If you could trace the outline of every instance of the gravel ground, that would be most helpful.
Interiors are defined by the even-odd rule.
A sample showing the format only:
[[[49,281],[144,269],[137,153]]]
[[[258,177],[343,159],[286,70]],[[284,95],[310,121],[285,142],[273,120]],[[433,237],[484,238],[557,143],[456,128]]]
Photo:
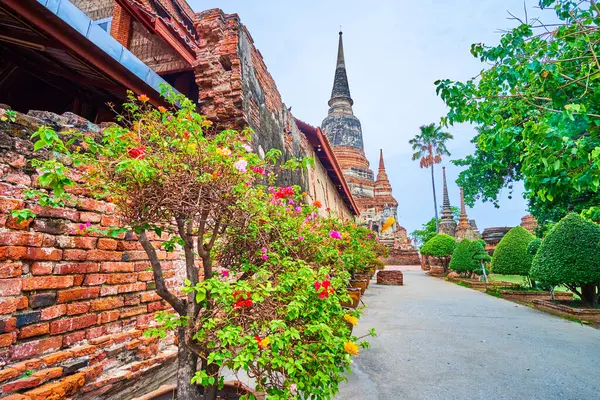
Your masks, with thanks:
[[[404,271],[404,287],[380,286],[372,282],[363,299],[369,307],[354,332],[358,337],[374,326],[379,337],[369,339],[372,347],[363,350],[355,360],[347,383],[342,384],[337,399],[349,400],[464,399],[559,399],[587,400],[600,399],[600,331],[466,288],[426,275],[419,269],[412,267],[397,267]]]

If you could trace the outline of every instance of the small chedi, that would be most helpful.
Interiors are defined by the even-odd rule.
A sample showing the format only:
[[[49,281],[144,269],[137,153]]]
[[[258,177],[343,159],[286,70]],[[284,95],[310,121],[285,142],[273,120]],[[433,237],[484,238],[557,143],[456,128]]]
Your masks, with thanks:
[[[340,31],[337,60],[334,82],[331,97],[328,103],[330,108],[327,116],[322,123],[322,128],[332,146],[335,155],[360,211],[359,222],[377,232],[381,241],[391,248],[389,263],[406,264],[419,264],[418,254],[407,234],[406,230],[397,221],[388,229],[382,232],[383,225],[390,217],[398,220],[397,213],[398,203],[392,194],[392,188],[386,173],[382,150],[380,156],[378,172],[376,179],[364,152],[364,145],[361,125],[359,119],[354,115],[352,107],[354,103],[350,93],[345,63],[342,36]]]
[[[485,250],[491,255],[492,255],[497,245],[504,236],[513,227],[491,227],[485,229],[482,234],[482,238],[486,243]],[[538,225],[536,218],[529,214],[521,218],[521,223],[520,225],[531,233],[535,235],[535,231]]]
[[[474,240],[480,238],[481,236],[478,231],[475,221],[467,218],[463,189],[460,187],[460,198],[461,204],[460,215],[458,224],[455,222],[449,199],[446,176],[445,167],[443,167],[443,201],[442,212],[439,224],[439,233],[443,233],[456,238],[459,241],[465,239]]]

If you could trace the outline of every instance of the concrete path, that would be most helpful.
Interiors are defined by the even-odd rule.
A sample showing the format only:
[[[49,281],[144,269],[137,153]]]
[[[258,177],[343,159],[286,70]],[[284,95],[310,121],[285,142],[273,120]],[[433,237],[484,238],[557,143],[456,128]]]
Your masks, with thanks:
[[[350,400],[372,400],[445,399],[454,400],[477,399],[495,400],[504,399],[534,399],[589,400],[600,399],[600,331],[497,298],[426,275],[418,268],[400,267],[404,272],[404,287],[380,286],[372,282],[363,299],[369,307],[354,332],[358,337],[374,327],[378,333],[378,338],[370,338],[371,348],[362,350],[354,362],[348,382],[342,384],[337,399]]]

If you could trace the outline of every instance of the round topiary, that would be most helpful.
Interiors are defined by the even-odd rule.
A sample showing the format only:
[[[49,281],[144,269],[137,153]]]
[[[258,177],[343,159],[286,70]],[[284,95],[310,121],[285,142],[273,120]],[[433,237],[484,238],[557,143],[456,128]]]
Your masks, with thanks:
[[[543,241],[539,238],[535,238],[534,240],[530,242],[527,248],[527,252],[532,255],[538,254],[537,253],[542,242]]]
[[[514,275],[519,275],[528,276],[533,260],[533,256],[527,252],[527,247],[531,241],[536,238],[528,231],[520,226],[516,226],[507,233],[498,244],[492,256],[491,267],[492,272],[497,274]]]
[[[438,234],[429,240],[422,246],[420,250],[421,254],[429,256],[438,257],[447,257],[451,256],[455,248],[456,244],[455,239],[449,235],[443,234]]]
[[[458,273],[468,272],[472,272],[479,267],[479,261],[472,258],[475,256],[473,242],[467,239],[464,239],[457,244],[452,256],[449,266],[450,269]]]
[[[585,219],[574,212],[565,217],[554,227],[543,241],[534,259],[531,271],[532,278],[554,285],[564,284],[572,290],[579,294],[583,301],[589,304],[596,305],[598,301],[597,286],[600,282],[600,225]],[[576,287],[582,288],[579,292]]]
[[[444,269],[444,273],[448,271],[448,266],[450,257],[455,249],[456,243],[454,238],[448,235],[444,234],[438,234],[428,241],[421,247],[420,251],[422,255],[431,256],[439,258]]]

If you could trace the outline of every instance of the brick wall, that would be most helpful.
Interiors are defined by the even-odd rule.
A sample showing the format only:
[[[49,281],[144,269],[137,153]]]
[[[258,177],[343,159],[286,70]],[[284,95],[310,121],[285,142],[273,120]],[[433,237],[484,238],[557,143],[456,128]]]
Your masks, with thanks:
[[[74,398],[111,398],[111,393],[121,389],[132,379],[142,377],[177,356],[173,336],[160,341],[143,338],[141,333],[153,322],[155,311],[166,309],[166,305],[154,291],[154,284],[145,253],[132,232],[113,239],[78,228],[87,223],[101,229],[118,223],[114,205],[85,197],[74,190],[74,200],[68,207],[56,209],[41,208],[24,200],[22,192],[36,183],[35,172],[28,162],[32,155],[32,143],[28,138],[42,124],[61,130],[74,127],[83,131],[99,131],[98,127],[72,114],[59,115],[34,111],[26,115],[18,114],[16,123],[0,122],[0,397],[12,400]],[[181,286],[182,262],[178,253],[159,252],[169,287],[173,288]],[[19,224],[8,215],[13,208],[31,207],[38,214],[34,220]],[[154,382],[150,381],[143,390],[151,388]]]

